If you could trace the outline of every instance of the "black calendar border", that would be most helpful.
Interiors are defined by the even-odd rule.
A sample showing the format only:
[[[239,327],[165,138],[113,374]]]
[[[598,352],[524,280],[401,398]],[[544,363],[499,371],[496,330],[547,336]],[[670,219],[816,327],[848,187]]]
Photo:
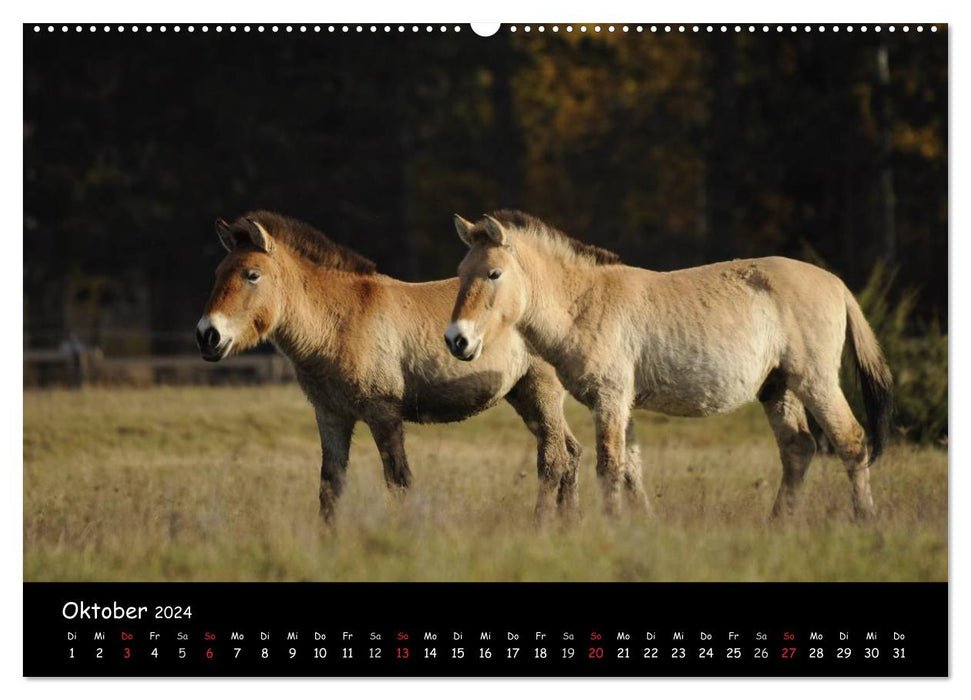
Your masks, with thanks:
[[[378,583],[24,583],[24,675],[34,677],[561,677],[943,677],[949,674],[948,583]],[[191,606],[192,618],[154,620],[150,610],[141,621],[67,621],[62,615],[63,607],[82,600],[138,608]],[[737,628],[740,635],[764,628],[771,655],[758,664],[755,659],[691,658],[700,648],[699,629],[713,634],[712,647],[725,650],[728,632]],[[875,633],[884,658],[839,660],[830,658],[809,662],[810,631],[822,632],[828,650],[843,627],[858,636],[848,642],[862,653],[865,631]],[[580,656],[596,646],[589,636],[600,629],[605,658],[498,658],[506,649],[538,649],[535,631],[545,631],[550,649],[566,648],[558,636],[568,629],[575,635],[572,645]],[[420,658],[421,650],[429,647],[448,652],[456,641],[447,637],[458,628],[473,636],[488,630],[497,655],[487,659]],[[106,663],[65,659],[66,630],[88,635],[98,628],[105,632]],[[179,628],[191,636],[186,659],[148,659],[149,629],[173,636]],[[667,651],[676,642],[661,637],[683,628],[687,659],[658,658],[657,663],[635,657],[648,642],[641,638],[647,630],[657,630],[657,645]],[[245,635],[247,654],[261,629],[270,630],[272,658],[231,660],[228,636],[233,629]],[[370,660],[352,654],[368,645],[367,634],[381,633],[380,649],[413,648],[419,657]],[[339,650],[315,664],[311,656],[313,630],[329,634],[321,648]],[[907,658],[895,664],[888,656],[893,631],[905,634]],[[619,649],[617,633],[630,633],[635,659],[610,658]],[[286,659],[287,640],[272,637],[296,630],[300,659]],[[137,658],[124,661],[118,655],[121,632],[137,636],[130,644]],[[787,631],[795,635],[796,659],[777,658]],[[351,633],[351,659],[338,658],[344,640],[332,637],[342,631]],[[463,646],[479,650],[482,640],[464,637]],[[403,644],[392,638],[398,632],[412,635]],[[738,641],[745,649],[756,648],[753,638]],[[436,640],[424,640],[427,630],[439,635]],[[157,643],[171,653],[169,638]],[[207,631],[217,637],[207,643],[202,637]],[[510,632],[520,635],[517,641],[504,638]]]

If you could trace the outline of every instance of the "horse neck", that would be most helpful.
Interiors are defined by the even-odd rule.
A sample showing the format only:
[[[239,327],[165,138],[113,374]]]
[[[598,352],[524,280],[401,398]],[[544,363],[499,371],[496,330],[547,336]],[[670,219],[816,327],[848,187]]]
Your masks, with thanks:
[[[577,333],[575,316],[581,300],[597,282],[597,268],[569,261],[528,246],[520,246],[520,260],[528,280],[526,308],[519,326],[520,331],[546,360],[555,360],[568,340]]]
[[[344,291],[351,281],[349,274],[320,267],[304,261],[291,258],[286,266],[284,299],[280,319],[271,335],[271,341],[296,365],[336,358],[340,350],[339,330],[345,325],[353,310]]]

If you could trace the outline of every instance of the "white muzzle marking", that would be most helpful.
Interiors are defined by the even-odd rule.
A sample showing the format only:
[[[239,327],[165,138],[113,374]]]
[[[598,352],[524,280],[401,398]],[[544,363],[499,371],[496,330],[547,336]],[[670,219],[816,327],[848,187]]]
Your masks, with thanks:
[[[475,327],[473,322],[465,319],[461,319],[450,324],[447,328],[445,333],[445,337],[449,346],[452,350],[453,354],[465,360],[473,360],[477,358],[481,352],[481,339],[475,331]],[[459,338],[465,339],[465,345],[462,349],[457,351],[454,349]]]

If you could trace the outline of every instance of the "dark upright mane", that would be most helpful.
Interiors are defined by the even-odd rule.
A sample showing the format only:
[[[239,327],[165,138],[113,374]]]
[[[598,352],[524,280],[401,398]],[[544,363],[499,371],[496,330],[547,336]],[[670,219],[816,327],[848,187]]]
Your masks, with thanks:
[[[621,257],[616,253],[594,245],[585,243],[573,238],[538,218],[518,210],[505,210],[494,211],[490,215],[501,223],[515,228],[524,233],[543,236],[566,245],[581,258],[586,260],[596,265],[607,265],[622,264]]]
[[[261,224],[270,236],[310,261],[323,267],[361,274],[369,275],[375,272],[376,266],[374,262],[343,246],[334,242],[310,224],[277,213],[259,210],[247,213],[235,221],[231,229],[243,231],[246,226],[245,219],[251,219]]]

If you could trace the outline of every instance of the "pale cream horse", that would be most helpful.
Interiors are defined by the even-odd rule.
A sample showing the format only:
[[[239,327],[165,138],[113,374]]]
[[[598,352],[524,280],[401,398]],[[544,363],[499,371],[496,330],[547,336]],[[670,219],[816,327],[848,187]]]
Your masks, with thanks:
[[[756,399],[761,401],[781,452],[783,475],[772,515],[790,513],[815,450],[805,408],[816,418],[842,459],[850,477],[855,514],[862,518],[874,513],[868,469],[887,443],[892,403],[892,377],[876,339],[851,293],[839,278],[810,264],[780,257],[732,261],[670,272],[657,272],[626,266],[612,253],[573,240],[539,220],[519,212],[502,211],[472,224],[456,215],[455,228],[470,249],[459,267],[460,288],[445,338],[454,356],[475,361],[512,325],[553,366],[568,392],[595,412],[598,469],[608,514],[617,511],[622,481],[630,500],[651,512],[642,485],[631,420],[633,406],[677,416],[705,416],[727,412]],[[848,346],[861,378],[871,444],[851,411],[840,387],[839,374],[844,345]]]
[[[555,502],[568,509],[576,504],[576,472],[581,450],[565,422],[562,409],[565,393],[552,367],[530,351],[518,332],[511,328],[495,334],[491,350],[474,366],[454,361],[442,345],[440,330],[458,290],[458,279],[412,284],[376,273],[374,263],[333,242],[308,224],[270,212],[257,211],[238,218],[232,225],[217,219],[215,231],[228,253],[217,268],[214,287],[197,328],[197,341],[204,360],[218,361],[267,340],[293,363],[298,382],[315,410],[322,448],[319,499],[321,514],[330,521],[344,485],[352,431],[358,420],[367,424],[379,449],[387,485],[394,490],[408,487],[412,479],[404,448],[403,422],[458,422],[507,399],[539,441],[537,461],[540,483],[535,512],[541,517]]]

